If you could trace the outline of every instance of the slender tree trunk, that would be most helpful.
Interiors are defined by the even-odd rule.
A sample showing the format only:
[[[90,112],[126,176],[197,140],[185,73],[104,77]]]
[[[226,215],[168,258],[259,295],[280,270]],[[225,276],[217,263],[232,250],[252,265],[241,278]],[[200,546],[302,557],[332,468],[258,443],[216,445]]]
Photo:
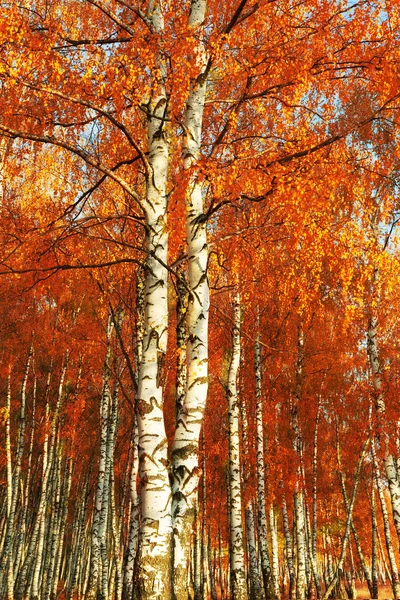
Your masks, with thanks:
[[[9,366],[9,370],[7,382],[6,422],[6,446],[7,468],[7,530],[12,531],[14,516],[12,513],[13,505],[12,467],[11,448],[11,366]],[[5,565],[7,572],[7,600],[13,600],[14,594],[14,578],[12,554],[10,546],[9,547],[7,561]]]
[[[257,334],[255,344],[255,366],[256,388],[256,404],[257,454],[257,491],[258,513],[258,530],[259,548],[261,560],[261,566],[265,596],[268,600],[271,596],[271,573],[268,548],[267,523],[265,501],[265,482],[264,445],[263,413],[261,383],[261,349],[259,327],[259,318],[257,318]]]
[[[93,520],[92,526],[91,547],[91,554],[89,584],[87,592],[87,599],[93,600],[97,597],[100,579],[100,562],[104,552],[105,521],[107,518],[107,508],[103,505],[107,502],[109,493],[107,475],[107,442],[109,431],[109,414],[111,401],[110,384],[111,370],[110,372],[111,354],[111,336],[113,328],[113,323],[110,315],[106,327],[106,355],[103,370],[103,387],[100,402],[100,438],[99,461]]]
[[[388,515],[381,476],[375,448],[375,441],[372,437],[371,442],[371,448],[374,468],[375,480],[381,507],[386,545],[389,560],[391,575],[391,582],[395,600],[400,600],[400,584],[398,570],[392,542]]]
[[[176,282],[177,296],[176,315],[177,321],[176,332],[177,340],[176,377],[176,423],[178,420],[183,406],[186,391],[187,373],[186,355],[187,353],[187,336],[186,321],[188,306],[188,287],[183,269],[179,269]]]
[[[28,354],[22,386],[20,399],[19,428],[14,469],[14,475],[12,478],[12,489],[8,492],[7,503],[7,526],[2,558],[0,565],[0,590],[2,587],[3,575],[8,565],[7,576],[7,590],[9,590],[11,585],[11,577],[14,581],[13,562],[13,548],[16,531],[15,526],[17,503],[20,488],[22,483],[21,474],[21,470],[22,460],[25,442],[25,427],[26,391],[27,383],[33,351],[33,347],[30,347]],[[7,405],[11,411],[11,374],[10,372],[7,393]],[[11,469],[11,453],[7,457],[7,469]],[[10,434],[10,421],[8,418],[8,444],[11,445]],[[7,483],[10,484],[8,470],[8,476]]]
[[[385,399],[382,387],[382,371],[379,357],[377,336],[378,334],[378,313],[374,311],[369,320],[367,335],[367,352],[372,372],[372,383],[374,392],[375,406],[378,419],[379,434],[381,437],[381,443],[384,450],[384,467],[389,487],[393,517],[398,539],[400,545],[400,475],[397,470],[396,462],[389,448],[389,435],[385,426],[385,418],[386,406]],[[375,266],[372,278],[372,284],[374,289],[378,287],[379,271]],[[375,232],[375,223],[372,224]],[[379,291],[377,295],[379,297]]]
[[[372,598],[378,597],[374,593],[373,582],[371,579],[371,574],[368,568],[361,546],[360,540],[357,531],[356,531],[353,519],[351,519],[351,529],[355,542],[360,562],[367,585]],[[339,474],[340,482],[346,510],[346,515],[349,511],[349,501],[346,489],[345,484],[344,476],[341,468],[340,455],[340,448],[338,442],[338,452]]]
[[[346,554],[346,550],[350,535],[352,515],[357,492],[360,477],[361,469],[369,441],[368,438],[364,443],[357,464],[355,473],[353,490],[346,518],[346,522],[345,531],[343,537],[340,557],[333,576],[327,588],[323,597],[323,600],[327,600],[330,596],[335,587],[338,582],[340,574],[342,570]]]
[[[371,598],[378,598],[378,583],[377,560],[377,528],[376,507],[375,490],[375,486],[374,479],[372,479],[371,494],[371,518],[372,532],[371,555],[371,586],[370,590]]]
[[[137,550],[139,527],[139,497],[137,483],[139,465],[138,458],[138,438],[136,420],[135,418],[132,441],[132,460],[130,480],[130,501],[131,505],[130,512],[129,537],[128,538],[127,555],[125,560],[124,575],[124,581],[123,596],[124,600],[131,600],[133,592],[135,559]]]
[[[144,335],[139,373],[137,400],[138,443],[141,487],[141,514],[136,593],[136,598],[148,600],[169,600],[171,596],[171,552],[172,548],[171,493],[168,464],[168,442],[164,426],[163,403],[163,366],[167,343],[168,319],[168,231],[166,222],[168,194],[167,184],[168,176],[169,144],[167,123],[168,101],[165,86],[165,58],[159,45],[152,93],[148,105],[148,146],[149,154],[146,178],[146,245],[147,259],[145,271],[145,304]],[[164,31],[164,3],[160,0],[149,2],[147,17],[155,34],[160,41]]]
[[[183,154],[183,166],[188,178],[186,194],[186,232],[188,255],[188,276],[189,294],[187,312],[187,372],[186,391],[182,408],[178,415],[172,454],[173,481],[172,488],[173,497],[172,504],[174,539],[174,593],[177,600],[186,600],[189,593],[194,593],[187,587],[187,574],[190,557],[189,549],[200,474],[198,462],[198,450],[200,433],[207,396],[208,380],[208,335],[209,289],[207,273],[208,257],[206,223],[204,217],[203,194],[203,185],[199,178],[197,163],[200,157],[203,113],[207,83],[206,68],[208,59],[204,43],[204,23],[207,4],[207,0],[192,0],[189,18],[189,26],[196,41],[194,51],[199,74],[192,81],[185,112],[185,136]]]
[[[302,474],[302,450],[303,442],[299,424],[298,407],[302,397],[303,375],[304,351],[304,340],[303,323],[301,320],[298,327],[297,350],[296,379],[294,394],[294,400],[291,409],[291,423],[294,435],[294,448],[297,454],[297,459],[298,463],[296,477],[296,489],[294,495],[294,517],[296,529],[296,550],[297,558],[296,581],[296,600],[305,600],[307,586],[306,571],[306,524],[304,510],[304,497],[302,488],[304,481]]]
[[[274,589],[274,594],[276,599],[279,600],[280,598],[280,588],[279,561],[278,538],[277,525],[276,521],[276,517],[273,504],[271,504],[269,511],[270,530],[271,536],[271,546],[272,568],[272,577]]]
[[[320,598],[321,594],[321,582],[318,574],[317,555],[317,476],[318,454],[318,437],[321,406],[321,396],[319,396],[316,416],[315,420],[314,441],[313,452],[312,475],[313,475],[312,482],[312,519],[311,542],[311,558],[317,594],[317,598]]]
[[[289,600],[293,600],[295,593],[295,584],[296,576],[294,566],[293,552],[293,548],[288,515],[286,499],[285,493],[283,490],[282,501],[282,509],[283,525],[285,541],[285,550],[289,576],[289,585],[288,596]],[[283,486],[283,480],[282,483],[282,488]]]
[[[255,523],[253,505],[250,497],[247,501],[245,510],[246,532],[249,561],[250,591],[250,596],[251,600],[261,600],[262,596],[262,589],[256,543],[255,536]],[[240,402],[240,406],[242,423],[242,452],[243,456],[242,465],[242,474],[244,493],[251,475],[247,466],[249,463],[248,424],[246,406],[242,392],[242,397]]]
[[[240,451],[239,432],[239,401],[237,387],[237,380],[240,362],[240,353],[241,349],[240,336],[241,319],[240,300],[237,295],[234,304],[234,314],[233,337],[232,356],[229,368],[227,388],[229,424],[229,481],[230,503],[230,571],[232,600],[247,600],[247,586],[246,581],[242,518],[241,491]]]
[[[307,585],[306,574],[306,536],[304,510],[304,499],[301,491],[296,491],[294,495],[294,508],[296,528],[296,550],[297,556],[296,589],[296,600],[305,600]]]

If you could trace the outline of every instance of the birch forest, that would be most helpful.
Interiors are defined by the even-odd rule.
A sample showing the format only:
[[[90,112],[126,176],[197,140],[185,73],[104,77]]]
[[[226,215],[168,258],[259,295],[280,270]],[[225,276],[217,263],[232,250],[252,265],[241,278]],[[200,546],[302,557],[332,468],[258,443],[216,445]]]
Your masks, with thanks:
[[[0,600],[304,600],[400,598],[400,0],[0,0]]]

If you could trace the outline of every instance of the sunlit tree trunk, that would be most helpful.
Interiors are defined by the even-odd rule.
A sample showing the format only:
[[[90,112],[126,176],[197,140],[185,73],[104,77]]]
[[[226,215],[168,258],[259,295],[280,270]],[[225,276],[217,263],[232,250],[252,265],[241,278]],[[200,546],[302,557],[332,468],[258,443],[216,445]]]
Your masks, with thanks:
[[[228,372],[227,392],[229,424],[229,482],[230,504],[230,564],[231,592],[232,600],[247,600],[247,593],[242,518],[240,456],[239,419],[239,400],[237,386],[237,382],[240,360],[241,345],[240,340],[241,315],[240,300],[238,295],[235,299],[233,309],[234,313],[232,355]]]
[[[50,494],[51,498],[49,507],[51,512],[46,534],[45,535],[46,550],[45,559],[42,569],[41,593],[44,600],[49,600],[51,592],[53,580],[56,577],[55,572],[55,566],[58,548],[61,543],[60,531],[61,517],[62,470],[62,466],[64,450],[64,445],[61,441],[59,431],[58,432],[54,449],[53,472],[52,481],[50,487]]]
[[[271,572],[268,548],[267,526],[265,489],[264,433],[263,418],[263,410],[261,380],[261,350],[259,326],[259,317],[257,317],[257,331],[255,343],[255,371],[256,387],[255,391],[256,399],[256,427],[257,461],[256,465],[257,469],[257,475],[258,531],[259,549],[261,561],[261,566],[264,588],[264,592],[267,599],[271,597]]]
[[[306,569],[306,553],[307,549],[306,538],[306,525],[304,503],[302,468],[302,450],[303,442],[299,424],[298,407],[302,397],[304,352],[304,338],[303,323],[301,320],[298,327],[297,348],[296,379],[295,380],[294,399],[291,407],[291,424],[294,436],[294,449],[297,455],[296,489],[294,495],[294,516],[296,531],[296,552],[297,558],[296,581],[296,600],[305,600],[307,586]]]
[[[289,578],[289,587],[288,594],[289,600],[293,600],[295,593],[295,582],[296,576],[294,566],[293,548],[292,541],[291,533],[289,523],[288,513],[285,493],[283,490],[282,501],[282,516],[284,533],[285,541],[285,551],[288,570]],[[282,488],[283,486],[283,480],[282,482]]]
[[[13,571],[13,548],[14,540],[16,535],[15,526],[17,503],[18,497],[22,483],[21,468],[25,442],[25,437],[26,419],[25,415],[26,409],[26,391],[27,383],[33,352],[32,346],[29,350],[25,368],[20,397],[19,426],[15,457],[14,472],[12,478],[12,485],[7,497],[7,526],[2,558],[0,566],[0,590],[2,586],[3,575],[8,564],[9,570]],[[11,411],[11,381],[9,378],[7,393],[7,405]],[[7,469],[11,469],[11,452],[7,457]],[[7,570],[7,590],[11,584],[11,575]],[[10,436],[10,422],[8,418],[8,439],[7,443],[11,445]],[[8,471],[8,485],[10,484]],[[12,576],[14,581],[14,572]]]
[[[35,375],[33,384],[32,403],[32,410],[31,427],[29,448],[28,455],[28,462],[25,489],[25,501],[22,510],[21,523],[17,538],[17,542],[16,555],[14,563],[14,567],[15,573],[18,573],[22,562],[25,558],[25,551],[28,523],[27,523],[29,503],[28,500],[30,496],[31,490],[32,470],[33,452],[35,436],[36,418],[37,381]]]
[[[207,4],[207,0],[192,0],[189,17],[189,25],[195,46],[194,53],[198,71],[197,77],[192,80],[185,111],[185,135],[183,153],[183,166],[188,178],[186,193],[186,230],[188,261],[188,282],[189,292],[187,312],[187,370],[186,391],[182,408],[178,414],[172,454],[173,481],[172,488],[173,497],[174,561],[174,594],[178,600],[186,600],[189,592],[187,572],[190,559],[190,538],[193,525],[194,515],[200,472],[198,461],[199,438],[206,401],[208,382],[208,333],[209,289],[207,273],[208,258],[206,224],[204,217],[203,192],[203,185],[199,178],[197,164],[200,154],[203,114],[207,82],[207,55],[204,43],[204,22]]]
[[[87,593],[87,597],[91,600],[97,597],[99,584],[101,552],[105,534],[105,521],[108,515],[107,509],[104,505],[108,499],[109,490],[106,478],[107,446],[107,442],[109,431],[109,414],[111,401],[110,382],[111,373],[110,369],[111,355],[111,336],[113,328],[113,323],[110,315],[106,327],[106,355],[103,370],[103,387],[100,402],[100,438],[99,461],[92,530],[91,543],[91,553],[89,587]]]
[[[350,535],[352,515],[358,487],[362,465],[368,445],[370,439],[367,439],[364,443],[358,460],[354,477],[354,481],[352,494],[347,513],[345,529],[342,540],[341,553],[332,578],[324,593],[323,600],[327,600],[330,596],[335,587],[339,582],[339,578],[342,571],[346,555],[346,550]]]
[[[148,131],[148,149],[149,153],[146,178],[146,236],[145,245],[147,256],[145,271],[145,302],[144,335],[139,373],[137,400],[138,446],[141,484],[141,514],[136,593],[137,598],[148,600],[169,600],[171,596],[171,538],[172,534],[171,511],[171,494],[168,465],[168,443],[165,432],[163,410],[163,365],[167,342],[168,320],[168,273],[167,269],[168,255],[167,205],[168,197],[167,181],[168,175],[168,148],[169,144],[167,123],[168,101],[165,86],[165,59],[159,46],[152,90],[147,107]],[[162,39],[164,28],[164,1],[155,0],[149,3],[147,17],[158,40]]]
[[[45,446],[43,452],[43,463],[42,486],[39,505],[34,532],[31,538],[28,555],[36,551],[33,573],[31,593],[33,600],[39,599],[44,592],[46,588],[41,586],[41,584],[47,576],[48,557],[54,558],[51,553],[54,549],[56,533],[54,530],[49,546],[46,545],[46,529],[50,529],[50,524],[54,525],[54,520],[56,517],[53,512],[51,521],[47,517],[47,497],[51,492],[53,495],[52,501],[57,501],[58,492],[52,484],[58,485],[56,470],[58,466],[59,454],[59,424],[60,412],[64,389],[64,383],[69,360],[68,350],[65,355],[58,386],[56,405],[50,427],[50,438],[45,440]],[[49,405],[45,408],[49,411]],[[50,382],[48,379],[48,386]]]
[[[137,484],[139,468],[138,453],[138,436],[136,420],[135,418],[132,440],[132,461],[130,479],[130,515],[129,532],[127,550],[127,555],[125,561],[124,573],[123,596],[124,600],[131,600],[133,591],[133,584],[135,560],[137,549],[139,526],[139,497]]]
[[[256,541],[255,536],[255,524],[253,504],[250,497],[247,501],[245,510],[246,532],[249,563],[250,591],[251,600],[261,600],[262,596],[262,591]],[[248,424],[246,406],[243,395],[243,389],[241,389],[241,394],[240,405],[242,425],[242,473],[244,492],[251,476],[248,466],[250,460],[249,453],[248,428]]]
[[[372,437],[371,442],[371,449],[373,460],[374,471],[376,487],[377,489],[381,507],[384,530],[387,552],[389,560],[392,587],[395,600],[400,600],[400,584],[397,564],[393,547],[389,522],[389,518],[384,494],[384,490],[376,452],[375,441]]]
[[[356,546],[359,559],[366,582],[372,598],[378,597],[374,594],[373,582],[371,579],[371,574],[368,568],[357,531],[355,527],[353,519],[351,519],[351,531],[353,535]],[[345,485],[344,476],[342,470],[339,471],[340,482],[346,510],[347,514],[349,510],[349,501]]]
[[[321,595],[321,585],[318,572],[317,557],[317,477],[318,455],[318,438],[321,407],[321,396],[319,396],[318,401],[317,411],[315,419],[314,442],[313,447],[312,478],[312,516],[311,539],[311,555],[312,567],[318,599]]]
[[[386,403],[382,386],[382,371],[378,349],[378,314],[376,308],[371,314],[368,325],[367,338],[367,351],[372,373],[372,382],[374,393],[375,406],[378,419],[378,426],[380,429],[381,442],[384,452],[384,467],[389,487],[393,517],[399,545],[400,543],[400,475],[397,470],[397,465],[389,447],[389,435],[386,429],[385,424]],[[376,266],[373,271],[372,282],[376,297],[375,302],[379,297],[379,292],[375,291],[379,284],[379,271]]]
[[[271,538],[271,557],[272,577],[274,589],[274,595],[276,599],[280,599],[280,585],[279,560],[278,537],[276,517],[274,507],[271,503],[269,511],[270,530]]]
[[[73,532],[75,533],[74,541],[70,558],[70,574],[67,595],[68,600],[72,600],[79,583],[79,576],[82,570],[82,548],[86,548],[85,537],[85,522],[89,493],[89,489],[91,470],[90,470],[85,479],[81,494],[78,496],[77,501],[76,517],[74,520]]]
[[[371,494],[371,520],[372,532],[371,555],[371,584],[370,590],[371,598],[378,598],[378,582],[377,559],[377,526],[376,509],[375,486],[374,479],[372,479]]]
[[[11,366],[9,366],[9,370],[7,382],[6,420],[6,449],[7,471],[7,531],[12,531],[14,518],[13,509],[13,497],[12,474],[11,441]],[[8,556],[5,554],[5,567],[7,570],[7,600],[13,600],[14,594],[14,575],[11,544],[9,544],[7,552]],[[15,505],[14,507],[14,514],[15,512]]]

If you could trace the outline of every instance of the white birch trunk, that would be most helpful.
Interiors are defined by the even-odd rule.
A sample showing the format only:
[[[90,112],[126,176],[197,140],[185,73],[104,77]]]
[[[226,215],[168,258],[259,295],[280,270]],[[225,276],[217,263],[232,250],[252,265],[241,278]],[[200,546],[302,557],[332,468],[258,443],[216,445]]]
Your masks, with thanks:
[[[372,532],[371,555],[371,575],[370,590],[371,598],[378,598],[378,581],[377,558],[377,528],[376,509],[375,486],[374,479],[372,479],[371,494],[371,518]]]
[[[296,578],[294,566],[293,551],[293,547],[291,534],[290,530],[286,499],[285,492],[283,492],[282,501],[282,511],[283,525],[285,541],[285,551],[288,570],[289,576],[289,587],[288,594],[289,600],[293,600],[295,591],[295,580]],[[283,488],[283,481],[282,486]]]
[[[307,585],[306,574],[306,527],[304,513],[304,502],[303,493],[300,491],[296,491],[294,495],[294,506],[296,529],[297,570],[296,575],[296,600],[304,600],[306,596]]]
[[[106,328],[106,355],[103,370],[103,387],[100,404],[100,439],[99,462],[92,529],[91,544],[91,554],[90,569],[89,588],[87,592],[87,597],[91,600],[96,598],[99,584],[101,551],[101,545],[105,528],[104,520],[107,516],[102,508],[103,503],[106,473],[107,447],[109,413],[111,400],[110,395],[110,375],[111,347],[111,337],[113,326],[111,317],[109,316]]]
[[[170,488],[168,465],[168,445],[164,426],[163,409],[163,364],[167,341],[168,318],[167,271],[166,266],[168,259],[168,232],[166,222],[168,192],[167,187],[168,165],[168,140],[165,122],[167,114],[167,98],[164,83],[164,59],[160,51],[152,95],[148,105],[148,139],[149,151],[146,199],[146,244],[147,258],[145,278],[145,315],[142,357],[139,370],[139,380],[137,402],[137,416],[139,440],[139,453],[141,488],[141,514],[140,543],[138,557],[138,577],[136,595],[147,600],[168,600],[171,596],[171,541],[172,533]],[[161,1],[149,2],[148,17],[156,34],[161,38],[164,30],[163,5]]]
[[[373,459],[375,480],[381,507],[385,538],[390,567],[392,588],[395,600],[400,600],[400,583],[398,570],[392,541],[387,508],[384,493],[384,489],[381,477],[375,445],[375,441],[372,437],[371,442],[371,450]]]
[[[0,567],[1,578],[0,579],[0,586],[2,583],[2,578],[6,565],[13,571],[13,545],[15,533],[15,520],[18,495],[21,484],[21,469],[25,438],[25,419],[26,397],[26,390],[31,361],[33,352],[32,346],[29,350],[25,369],[20,398],[19,431],[18,435],[14,471],[14,475],[12,479],[11,503],[10,503],[7,521],[7,529],[3,551],[3,555]],[[9,572],[7,572],[7,589],[11,584],[11,580],[8,582]],[[11,395],[8,401],[11,409]],[[9,388],[7,394],[11,393]],[[12,575],[14,581],[14,572]]]
[[[14,564],[14,569],[15,573],[19,573],[20,566],[25,557],[25,549],[27,529],[27,520],[29,503],[28,500],[30,496],[31,486],[33,453],[35,430],[36,408],[37,380],[35,376],[33,386],[32,414],[30,439],[29,448],[27,473],[25,487],[25,501],[22,510],[22,514],[20,530],[18,534],[16,554]]]
[[[44,442],[43,459],[42,485],[37,515],[34,529],[29,546],[27,558],[25,562],[36,553],[34,562],[31,593],[33,600],[40,599],[40,582],[43,575],[45,565],[43,561],[45,546],[46,512],[48,491],[50,474],[55,465],[57,445],[58,421],[62,398],[65,377],[69,359],[67,351],[65,358],[60,377],[55,411],[50,428],[50,440],[46,429],[46,433]],[[46,425],[48,424],[49,418],[49,405],[47,402],[46,407]],[[50,373],[46,390],[47,394],[50,384]],[[24,568],[29,568],[29,562]]]
[[[270,530],[271,536],[271,558],[272,576],[274,591],[274,595],[277,600],[281,599],[280,598],[280,589],[279,582],[280,584],[279,563],[278,536],[276,517],[273,504],[271,504],[269,511]]]
[[[325,592],[322,600],[327,600],[332,592],[334,588],[339,581],[339,577],[342,570],[346,554],[346,550],[350,535],[352,515],[360,477],[361,469],[369,441],[368,438],[364,443],[359,457],[355,472],[353,490],[346,517],[346,522],[344,534],[342,540],[342,544],[340,557],[335,569],[334,574]]]
[[[187,313],[187,372],[186,391],[182,409],[178,416],[172,454],[173,476],[173,506],[172,510],[174,535],[174,593],[178,600],[186,600],[188,593],[187,575],[190,559],[189,548],[200,474],[198,459],[199,440],[207,394],[208,382],[208,333],[209,289],[207,273],[208,258],[206,224],[204,217],[203,194],[202,184],[198,179],[197,162],[200,157],[200,152],[203,112],[207,86],[206,75],[207,56],[203,40],[203,28],[207,4],[206,0],[192,0],[189,21],[189,25],[196,39],[194,51],[198,68],[198,77],[191,82],[191,88],[186,106],[185,121],[185,139],[183,153],[183,165],[188,174],[188,184],[186,194],[186,230],[188,253],[188,275],[189,295]]]
[[[386,406],[382,386],[382,374],[378,350],[377,334],[378,326],[378,319],[375,313],[370,319],[368,328],[367,339],[367,345],[368,355],[372,371],[372,377],[375,399],[375,403],[377,414],[383,429],[382,436],[382,443],[384,450],[384,465],[386,476],[388,480],[394,523],[399,542],[400,544],[400,481],[395,460],[389,448],[389,438],[388,434],[385,430],[385,416]],[[378,272],[375,268],[374,277],[374,285],[377,281],[378,277]]]
[[[241,488],[239,423],[239,402],[237,388],[237,380],[240,362],[240,334],[241,320],[240,299],[236,296],[234,306],[234,321],[232,355],[228,373],[227,391],[229,424],[229,481],[230,503],[230,568],[232,600],[247,600],[247,591],[242,519]]]
[[[271,594],[271,573],[268,548],[267,523],[265,501],[265,482],[264,445],[263,412],[261,384],[261,349],[259,327],[259,318],[257,315],[257,334],[255,344],[255,348],[256,410],[257,460],[256,464],[257,470],[257,492],[258,514],[258,530],[259,548],[261,560],[261,568],[262,572],[265,597],[269,598]]]
[[[12,512],[13,502],[12,469],[11,446],[11,365],[9,369],[7,384],[6,420],[6,445],[7,467],[7,530],[12,531],[14,516]],[[14,579],[12,553],[11,548],[10,548],[5,566],[7,570],[7,600],[13,600],[14,596]]]
[[[255,523],[253,505],[251,498],[248,499],[245,510],[246,530],[247,543],[249,562],[250,588],[250,596],[252,600],[261,600],[262,596],[262,591],[256,541],[255,536]],[[243,483],[245,488],[250,477],[250,473],[247,467],[249,458],[248,435],[248,424],[246,406],[242,397],[240,404],[242,423],[242,444],[243,450],[242,473]]]
[[[132,461],[130,479],[130,518],[127,554],[124,571],[124,589],[123,594],[124,600],[128,600],[132,599],[134,570],[137,547],[139,528],[139,496],[137,486],[137,481],[139,465],[138,458],[138,448],[137,450],[138,438],[137,427],[135,418],[132,446]]]

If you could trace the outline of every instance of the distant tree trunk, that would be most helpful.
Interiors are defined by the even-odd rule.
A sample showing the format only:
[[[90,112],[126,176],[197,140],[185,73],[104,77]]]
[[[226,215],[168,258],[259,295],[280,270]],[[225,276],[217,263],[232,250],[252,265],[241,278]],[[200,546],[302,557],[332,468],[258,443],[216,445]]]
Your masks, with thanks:
[[[285,493],[283,490],[282,501],[282,509],[283,525],[285,541],[285,551],[288,570],[289,576],[289,585],[288,596],[289,600],[294,600],[295,590],[295,584],[296,576],[294,567],[293,552],[293,548],[288,515],[286,499]],[[281,484],[283,488],[283,480]]]
[[[375,446],[375,441],[372,437],[371,442],[371,446],[376,486],[380,502],[382,514],[385,538],[391,573],[391,582],[395,600],[400,600],[400,584],[398,570],[392,542],[388,515],[381,476]]]
[[[201,584],[202,598],[206,600],[209,598],[210,585],[208,564],[207,541],[207,528],[208,524],[207,505],[207,488],[206,455],[206,450],[204,429],[202,429],[201,439],[202,459],[202,510],[201,533],[201,562],[202,566],[201,577]]]
[[[368,438],[364,443],[358,460],[354,477],[354,481],[353,490],[346,517],[346,522],[345,529],[342,541],[341,553],[332,578],[327,588],[323,597],[323,600],[327,600],[330,596],[335,587],[339,581],[339,578],[342,571],[346,554],[346,550],[350,535],[352,515],[357,492],[363,460],[370,440]]]
[[[355,542],[360,562],[367,585],[372,598],[377,598],[373,594],[374,592],[373,583],[371,579],[371,574],[368,568],[361,546],[360,540],[354,524],[353,517],[350,524],[352,532]],[[342,492],[346,510],[347,515],[349,511],[349,501],[345,484],[345,478],[343,472],[341,468],[341,451],[339,441],[337,437],[337,450],[339,470],[339,475],[341,487]]]
[[[378,583],[377,560],[377,525],[376,510],[375,487],[374,477],[372,480],[371,493],[371,518],[372,532],[371,555],[371,586],[370,590],[371,598],[378,598]]]
[[[400,475],[397,470],[397,465],[391,452],[389,446],[389,435],[385,426],[385,420],[386,404],[382,386],[382,370],[379,357],[377,336],[378,334],[378,316],[377,312],[373,312],[370,317],[368,325],[367,338],[367,352],[372,372],[372,382],[374,393],[375,406],[378,419],[379,434],[381,437],[381,443],[384,450],[384,466],[389,488],[394,523],[398,539],[398,544],[400,544]],[[373,272],[372,281],[373,289],[377,289],[379,277],[379,270],[376,266]],[[375,234],[375,223],[373,224]]]
[[[276,599],[279,600],[280,598],[280,586],[279,561],[278,538],[277,525],[276,521],[276,517],[273,504],[271,504],[269,511],[270,530],[271,536],[271,546],[272,568],[272,577],[274,589],[274,594]]]
[[[262,587],[261,583],[256,541],[255,536],[255,523],[253,505],[251,498],[248,498],[245,510],[246,532],[249,563],[250,591],[250,596],[251,600],[261,600],[262,596]],[[246,493],[246,487],[252,474],[248,468],[249,460],[248,423],[246,405],[242,388],[241,393],[240,405],[242,425],[242,453],[243,457],[242,464],[242,474],[244,493]]]
[[[138,482],[138,471],[139,467],[138,456],[138,438],[136,420],[133,427],[132,446],[132,459],[130,479],[130,515],[129,532],[127,548],[127,554],[125,560],[123,591],[123,596],[124,600],[131,600],[133,592],[135,559],[137,550],[139,527],[139,497],[137,484]]]
[[[100,583],[100,562],[104,548],[105,523],[108,513],[108,503],[106,508],[104,505],[108,497],[109,493],[106,468],[107,458],[107,442],[109,431],[109,415],[111,399],[110,396],[110,381],[111,373],[110,369],[111,357],[111,336],[113,328],[113,322],[110,314],[107,322],[106,329],[106,355],[103,368],[103,387],[100,402],[100,438],[99,461],[93,520],[92,526],[89,586],[87,592],[87,599],[94,600],[97,596]]]
[[[296,600],[305,600],[307,587],[306,566],[306,552],[307,548],[306,537],[306,524],[304,506],[304,496],[302,488],[303,484],[302,469],[302,450],[303,442],[300,428],[298,410],[302,395],[303,377],[304,349],[304,339],[303,322],[301,320],[298,326],[297,350],[296,376],[293,402],[291,408],[291,424],[294,436],[294,447],[297,457],[296,489],[294,495],[294,517],[296,529],[296,550],[297,558],[296,581]]]
[[[6,442],[7,476],[7,531],[12,531],[14,518],[14,514],[12,513],[13,505],[12,467],[11,448],[11,364],[9,368],[7,383],[6,419]],[[14,579],[12,553],[10,544],[7,551],[5,568],[7,569],[7,600],[13,600],[14,596]]]
[[[255,343],[255,367],[256,389],[255,393],[256,397],[256,424],[257,436],[256,440],[257,446],[257,486],[258,520],[258,531],[259,547],[265,597],[268,599],[271,597],[271,572],[268,548],[266,509],[265,486],[264,436],[263,413],[261,379],[261,351],[259,323],[259,317],[257,317],[257,331]]]
[[[82,570],[82,562],[80,559],[82,555],[82,548],[86,548],[85,537],[85,520],[89,495],[89,491],[91,470],[89,470],[84,483],[81,494],[77,497],[76,514],[73,530],[75,534],[74,542],[72,546],[72,551],[70,557],[70,575],[68,584],[67,595],[68,600],[72,600],[73,599],[78,586],[79,576]]]
[[[317,594],[317,598],[320,598],[321,594],[321,584],[318,572],[317,557],[317,476],[318,454],[318,441],[319,425],[321,409],[321,396],[319,396],[318,401],[317,411],[315,419],[314,442],[313,449],[312,476],[312,517],[311,540],[311,556],[312,566]]]
[[[15,524],[17,501],[22,480],[21,475],[21,470],[22,460],[25,442],[25,431],[26,389],[33,351],[33,347],[30,347],[26,363],[20,398],[19,427],[13,476],[11,488],[9,488],[10,483],[9,478],[9,471],[11,468],[11,452],[7,456],[7,467],[8,471],[7,476],[8,491],[7,502],[7,526],[2,558],[0,565],[0,590],[2,586],[3,575],[8,565],[7,576],[7,594],[11,583],[11,577],[14,582],[13,563],[13,547],[15,535]],[[11,374],[9,374],[9,380],[7,386],[7,410],[11,410]],[[10,418],[8,418],[8,439],[7,443],[11,446],[10,433]]]

